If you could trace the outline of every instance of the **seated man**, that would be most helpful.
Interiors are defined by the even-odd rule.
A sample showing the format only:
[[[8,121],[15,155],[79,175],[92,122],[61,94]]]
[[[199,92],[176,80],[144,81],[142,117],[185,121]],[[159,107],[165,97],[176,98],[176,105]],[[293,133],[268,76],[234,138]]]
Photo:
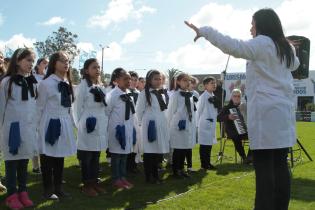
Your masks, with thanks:
[[[221,111],[218,115],[217,119],[222,122],[223,120],[225,129],[228,138],[232,139],[233,142],[236,150],[242,159],[243,163],[247,164],[251,163],[252,158],[250,148],[247,155],[248,156],[246,156],[242,142],[242,140],[248,139],[248,137],[247,133],[241,134],[239,134],[236,127],[235,128],[234,120],[238,118],[239,118],[239,116],[230,113],[230,109],[233,108],[237,109],[240,114],[239,107],[241,100],[241,91],[238,89],[234,89],[231,94],[231,98],[229,104],[223,107]],[[243,118],[242,114],[240,117],[242,118]]]

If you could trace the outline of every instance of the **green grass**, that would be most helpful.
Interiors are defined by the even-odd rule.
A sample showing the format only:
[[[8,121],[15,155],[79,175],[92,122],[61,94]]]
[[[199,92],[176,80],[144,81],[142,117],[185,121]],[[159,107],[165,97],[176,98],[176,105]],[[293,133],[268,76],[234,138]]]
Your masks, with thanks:
[[[228,142],[226,148],[226,157],[221,165],[217,165],[218,170],[207,172],[199,171],[194,174],[192,178],[183,180],[175,180],[170,176],[170,172],[168,169],[163,176],[166,182],[162,185],[145,184],[143,172],[129,178],[136,186],[131,190],[117,191],[111,187],[110,174],[110,169],[105,161],[104,153],[102,154],[101,159],[103,171],[101,175],[104,185],[107,189],[108,193],[95,198],[89,198],[83,195],[79,190],[80,180],[80,171],[77,166],[77,161],[75,157],[67,158],[65,165],[64,178],[67,182],[64,186],[65,190],[73,195],[73,199],[56,202],[46,201],[42,199],[41,195],[42,191],[41,176],[30,174],[28,184],[30,195],[36,205],[35,209],[61,209],[91,210],[104,209],[209,209],[213,209],[217,210],[226,209],[253,209],[255,186],[253,167],[234,163],[234,148],[231,142]],[[315,209],[315,162],[310,162],[303,152],[297,151],[294,154],[294,158],[299,158],[292,169],[292,191],[291,196],[290,209],[295,210],[306,210]],[[315,138],[314,134],[315,130],[315,123],[298,122],[297,126],[298,136],[301,142],[311,156],[315,159]],[[198,154],[198,148],[196,147],[193,154],[193,165],[195,169],[200,169],[200,164]],[[6,195],[2,194],[0,197],[0,209],[6,209],[3,203]],[[219,148],[219,143],[214,148],[212,155],[218,154]],[[4,164],[1,164],[0,171],[4,176]],[[215,163],[217,157],[213,156],[211,161]]]

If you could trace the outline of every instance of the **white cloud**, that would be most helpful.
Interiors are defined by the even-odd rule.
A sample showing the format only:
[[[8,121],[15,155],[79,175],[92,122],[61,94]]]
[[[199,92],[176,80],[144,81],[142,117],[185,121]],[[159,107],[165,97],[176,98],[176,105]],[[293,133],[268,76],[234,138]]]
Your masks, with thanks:
[[[24,47],[25,46],[30,48],[34,48],[34,47],[33,43],[36,42],[36,39],[32,38],[23,37],[25,36],[22,34],[15,34],[9,40],[3,41],[5,40],[0,40],[0,49],[4,50],[5,47],[7,47],[13,50],[14,50],[20,47]]]
[[[109,61],[113,61],[120,60],[122,58],[123,52],[122,48],[117,42],[113,42],[109,44],[109,48],[104,48],[104,61],[105,63],[107,59]],[[101,59],[101,51],[97,54],[100,56],[100,61]]]
[[[209,43],[199,39],[197,43],[193,43],[193,38],[194,34],[191,30],[191,43],[185,45],[171,52],[157,52],[155,61],[166,62],[185,71],[193,71],[191,70],[205,71],[213,73],[220,73],[225,67],[227,56]],[[228,4],[209,3],[203,7],[194,15],[188,20],[198,26],[210,25],[217,29],[221,32],[229,35],[235,38],[246,39],[250,39],[250,24],[253,13],[257,10],[256,8],[250,9],[237,9]],[[314,13],[310,1],[306,0],[285,0],[278,8],[274,8],[282,21],[282,24],[287,36],[295,34],[307,37],[312,40],[315,40],[315,30]],[[236,59],[231,57],[227,72],[245,71],[245,61],[241,59]],[[315,70],[315,53],[310,55],[310,69]],[[311,52],[315,52],[315,46],[311,41]]]
[[[38,24],[48,26],[53,25],[60,24],[64,23],[65,19],[61,17],[57,16],[53,17],[52,17],[48,20]]]
[[[123,39],[122,42],[123,44],[127,44],[136,42],[141,36],[141,31],[138,29],[131,31],[127,33],[126,34]]]
[[[148,6],[143,5],[140,9],[136,9],[134,5],[133,0],[111,0],[107,7],[108,8],[104,11],[103,11],[101,15],[96,15],[89,18],[88,23],[87,25],[91,27],[99,26],[103,28],[105,28],[112,23],[117,23],[125,21],[132,17],[135,18],[140,19],[142,18],[144,13],[154,13],[155,9]]]
[[[87,52],[93,51],[94,49],[94,47],[92,43],[88,42],[80,42],[77,44],[77,48],[80,50]]]

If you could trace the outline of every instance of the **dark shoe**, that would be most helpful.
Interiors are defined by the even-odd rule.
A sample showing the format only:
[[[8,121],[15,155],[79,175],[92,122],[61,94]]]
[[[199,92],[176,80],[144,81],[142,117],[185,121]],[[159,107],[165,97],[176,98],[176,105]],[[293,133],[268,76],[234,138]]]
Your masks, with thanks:
[[[182,172],[181,170],[180,175],[185,178],[190,178],[191,177],[187,172],[183,171]]]
[[[92,186],[97,193],[102,194],[106,193],[106,191],[101,185],[101,183],[96,181],[97,182],[92,183]]]
[[[72,198],[70,194],[63,191],[62,187],[60,186],[56,186],[55,189],[54,195],[55,194],[61,199],[70,199]]]
[[[211,164],[210,164],[207,169],[208,170],[217,170],[217,168]]]
[[[173,176],[172,174],[173,178],[177,179],[181,179],[185,178],[181,175],[180,171],[176,171],[178,172],[173,172]]]
[[[41,172],[40,168],[33,168],[32,171],[34,174],[41,174]]]
[[[86,183],[82,186],[81,190],[84,194],[90,197],[94,197],[98,196],[98,194],[94,188],[92,187],[91,183]]]
[[[43,195],[44,199],[48,200],[52,200],[55,201],[59,200],[59,197],[57,195],[50,192],[45,192]]]

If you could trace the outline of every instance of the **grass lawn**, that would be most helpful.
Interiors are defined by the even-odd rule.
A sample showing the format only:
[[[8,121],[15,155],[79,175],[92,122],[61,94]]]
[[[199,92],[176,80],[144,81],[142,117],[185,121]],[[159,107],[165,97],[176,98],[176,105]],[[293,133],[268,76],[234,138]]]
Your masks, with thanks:
[[[210,209],[218,210],[225,209],[252,209],[254,202],[255,184],[253,167],[234,163],[234,149],[232,142],[228,142],[226,148],[225,157],[221,165],[217,163],[218,170],[207,172],[199,171],[193,174],[191,179],[177,180],[173,179],[170,175],[170,171],[166,170],[164,174],[165,183],[161,185],[145,184],[143,173],[132,175],[129,179],[136,185],[132,190],[116,191],[111,186],[110,173],[110,169],[105,161],[104,153],[102,153],[101,160],[103,171],[100,176],[108,193],[94,198],[89,198],[83,195],[79,190],[80,180],[80,169],[76,166],[77,162],[76,157],[67,158],[65,162],[64,178],[67,182],[64,186],[65,191],[70,192],[73,198],[70,200],[62,200],[58,202],[46,201],[41,197],[42,191],[41,176],[30,173],[28,184],[30,195],[36,205],[34,209],[50,209],[67,210],[72,209],[79,210],[116,209]],[[290,209],[295,210],[308,210],[315,209],[315,162],[310,162],[302,151],[294,151],[294,159],[299,158],[292,169],[292,191],[291,196]],[[305,122],[299,122],[297,125],[298,136],[300,141],[311,156],[315,160],[315,123]],[[193,150],[193,167],[199,170],[200,166],[198,151],[198,146]],[[212,163],[215,163],[220,146],[218,144],[214,146],[212,154]],[[0,194],[0,209],[7,209],[4,205],[5,194]],[[4,176],[4,165],[2,161],[0,172]],[[31,171],[31,164],[29,164],[29,171]]]

